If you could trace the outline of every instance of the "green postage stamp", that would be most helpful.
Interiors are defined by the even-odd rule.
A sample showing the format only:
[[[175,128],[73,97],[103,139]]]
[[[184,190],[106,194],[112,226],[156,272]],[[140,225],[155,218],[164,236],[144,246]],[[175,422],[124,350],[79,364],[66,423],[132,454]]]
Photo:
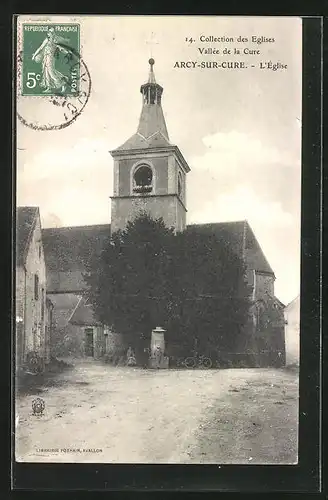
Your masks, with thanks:
[[[24,23],[22,28],[22,54],[21,95],[28,96],[59,95],[71,96],[76,95],[79,91],[80,73],[80,24],[61,24],[49,23],[45,24],[37,23]]]

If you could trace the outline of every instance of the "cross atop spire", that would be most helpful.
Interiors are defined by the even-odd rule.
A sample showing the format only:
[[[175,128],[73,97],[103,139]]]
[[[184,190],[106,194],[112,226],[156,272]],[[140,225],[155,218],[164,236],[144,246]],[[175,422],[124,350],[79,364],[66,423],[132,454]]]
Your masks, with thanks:
[[[150,39],[146,41],[146,45],[147,43],[150,47],[150,56],[152,59],[153,55],[153,45],[160,43],[155,41],[155,37],[154,32],[151,32],[151,34]]]

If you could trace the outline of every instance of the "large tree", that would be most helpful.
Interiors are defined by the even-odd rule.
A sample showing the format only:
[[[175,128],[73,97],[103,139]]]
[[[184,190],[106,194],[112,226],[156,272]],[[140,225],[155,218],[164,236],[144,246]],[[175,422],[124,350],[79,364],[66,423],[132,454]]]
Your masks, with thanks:
[[[142,332],[147,338],[155,326],[161,326],[167,330],[167,342],[173,344],[187,345],[191,349],[197,340],[199,349],[205,352],[209,345],[234,350],[239,338],[243,333],[248,314],[248,289],[244,279],[245,273],[244,264],[224,242],[211,235],[199,234],[187,231],[175,235],[173,230],[167,228],[162,219],[153,220],[146,214],[141,214],[138,218],[128,223],[126,229],[113,234],[100,255],[91,261],[85,277],[88,287],[89,298],[93,305],[96,317],[105,324],[113,326],[115,330],[124,334],[136,334],[136,338]]]
[[[166,227],[162,219],[154,220],[144,214],[142,214],[132,222],[128,222],[126,229],[115,232],[104,248],[100,256],[96,256],[90,261],[88,271],[85,277],[88,287],[88,294],[93,306],[96,317],[105,324],[114,326],[115,330],[125,334],[136,331],[147,332],[157,325],[165,322],[170,285],[169,280],[173,246],[174,232]]]

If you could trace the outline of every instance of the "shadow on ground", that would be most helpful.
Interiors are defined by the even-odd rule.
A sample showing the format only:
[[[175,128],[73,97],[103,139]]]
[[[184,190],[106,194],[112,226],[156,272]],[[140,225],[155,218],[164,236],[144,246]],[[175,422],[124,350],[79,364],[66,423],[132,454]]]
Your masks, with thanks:
[[[65,383],[65,379],[58,378],[58,375],[66,371],[72,370],[74,366],[67,362],[53,358],[47,366],[44,372],[40,373],[23,372],[16,376],[16,391],[17,395],[41,394],[46,388],[53,387],[60,387]]]

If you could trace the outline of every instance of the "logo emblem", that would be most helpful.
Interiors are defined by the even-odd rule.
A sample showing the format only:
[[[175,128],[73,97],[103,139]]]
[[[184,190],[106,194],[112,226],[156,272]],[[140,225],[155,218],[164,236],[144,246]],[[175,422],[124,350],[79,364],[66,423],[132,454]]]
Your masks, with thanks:
[[[32,401],[32,405],[33,415],[43,416],[41,415],[43,414],[45,407],[45,403],[43,399],[41,398],[37,398]]]

